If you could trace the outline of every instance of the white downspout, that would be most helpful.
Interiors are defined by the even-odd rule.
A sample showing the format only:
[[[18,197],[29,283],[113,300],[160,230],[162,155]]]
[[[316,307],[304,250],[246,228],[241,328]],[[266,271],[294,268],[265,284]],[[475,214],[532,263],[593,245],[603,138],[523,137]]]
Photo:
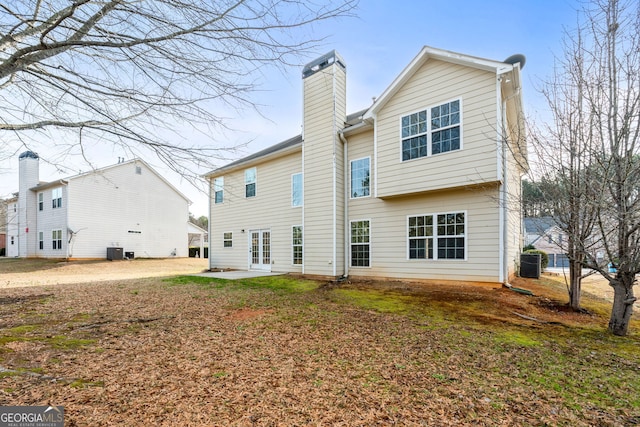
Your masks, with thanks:
[[[502,99],[502,93],[501,88],[502,76],[498,76],[496,86],[497,100],[497,106],[500,110],[497,116],[497,130],[496,128],[498,153],[497,164],[498,178],[500,182],[498,206],[499,214],[499,283],[506,283],[508,275],[505,275],[507,260],[506,247],[507,249],[507,241],[506,224],[507,218],[505,211],[506,202],[505,191],[506,182],[505,177],[505,161],[503,128],[505,119],[505,103]]]
[[[337,133],[338,134],[338,135],[343,144],[344,166],[344,219],[344,268],[343,277],[346,278],[349,276],[349,256],[350,238],[349,234],[350,229],[349,214],[349,184],[350,180],[349,171],[348,152],[347,141],[342,130]]]

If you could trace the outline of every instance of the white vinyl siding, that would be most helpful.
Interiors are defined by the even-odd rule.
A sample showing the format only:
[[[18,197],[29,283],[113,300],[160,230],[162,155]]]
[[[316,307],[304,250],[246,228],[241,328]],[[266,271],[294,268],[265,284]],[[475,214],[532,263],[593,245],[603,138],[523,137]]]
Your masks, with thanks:
[[[118,164],[95,173],[90,173],[71,178],[67,186],[67,198],[68,224],[63,230],[67,228],[78,232],[71,236],[68,255],[74,258],[105,258],[107,247],[122,247],[125,252],[134,252],[135,257],[159,258],[172,256],[183,257],[188,256],[188,200],[167,183],[162,177],[142,162],[136,165],[142,168],[142,174],[136,174],[134,167],[131,163]],[[107,206],[118,207],[115,209],[103,209]]]
[[[261,186],[259,198],[260,204],[256,206],[257,199],[246,199],[244,173],[242,168],[225,172],[225,202],[221,204],[210,204],[210,247],[221,249],[210,251],[210,268],[250,269],[251,230],[271,230],[270,253],[271,267],[273,271],[302,273],[302,265],[292,265],[292,224],[302,225],[303,208],[291,208],[292,200],[292,171],[300,171],[301,159],[299,151],[259,165]],[[233,249],[223,247],[224,233],[233,232]]]
[[[303,101],[304,147],[303,151],[304,195],[304,231],[305,251],[304,274],[333,275],[343,274],[345,266],[345,227],[350,227],[343,216],[345,199],[345,180],[350,180],[345,174],[345,163],[343,145],[335,131],[343,127],[346,116],[346,72],[335,62],[334,64],[304,79],[303,83],[304,97]]]
[[[377,114],[376,127],[376,142],[374,182],[377,196],[383,198],[458,187],[483,183],[492,184],[498,182],[497,170],[496,135],[497,123],[496,74],[433,59],[422,65],[381,109]],[[403,162],[402,137],[402,117],[425,111],[426,129],[422,128],[427,156]],[[455,102],[459,100],[460,112],[460,149],[451,150],[444,154],[435,155],[432,140],[435,133],[441,140],[436,147],[436,151],[450,148],[452,126],[436,129],[431,122],[432,109]],[[449,130],[449,136],[436,133]],[[442,143],[443,135],[450,146]],[[443,117],[438,110],[438,119]],[[449,111],[448,121],[452,118]]]
[[[353,277],[381,277],[423,280],[451,280],[455,271],[456,280],[463,280],[483,282],[498,282],[500,269],[499,240],[495,237],[499,235],[498,185],[487,185],[470,189],[454,189],[446,191],[419,193],[411,196],[383,199],[375,197],[349,200],[349,220],[370,219],[371,224],[383,224],[383,232],[371,233],[370,242],[372,252],[371,265],[367,268],[349,267],[349,275]],[[408,216],[443,214],[456,212],[465,212],[465,259],[428,260],[410,259],[408,252]],[[373,130],[348,137],[349,161],[368,156],[373,150]],[[372,156],[372,176],[375,176],[375,157]],[[397,132],[394,144],[396,151],[396,162],[398,145]],[[422,176],[428,176],[427,172],[423,171]],[[465,139],[465,150],[469,147]],[[436,157],[445,158],[449,155]]]

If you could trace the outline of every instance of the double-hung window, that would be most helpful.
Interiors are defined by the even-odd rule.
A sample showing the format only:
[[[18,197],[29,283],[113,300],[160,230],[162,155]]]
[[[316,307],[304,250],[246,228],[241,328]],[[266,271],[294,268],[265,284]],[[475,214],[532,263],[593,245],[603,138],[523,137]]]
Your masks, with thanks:
[[[233,246],[232,233],[233,232],[227,232],[223,233],[223,247],[226,248],[230,248]]]
[[[257,175],[256,168],[252,168],[245,170],[245,198],[256,197],[256,187]]]
[[[44,248],[44,233],[45,232],[41,231],[39,232],[38,232],[39,250],[43,250]]]
[[[295,265],[303,265],[303,235],[302,226],[292,226],[292,263]]]
[[[401,117],[402,161],[405,161],[428,156],[461,149],[461,132],[460,128],[461,118],[460,100],[454,100]]]
[[[214,203],[217,204],[223,203],[224,199],[224,177],[217,177],[219,178],[214,178],[213,187],[214,185]]]
[[[350,193],[352,198],[366,197],[370,195],[370,157],[363,158],[351,161],[351,189]]]
[[[43,211],[44,207],[44,193],[40,192],[39,194],[38,192],[38,209],[39,211]]]
[[[61,228],[56,230],[52,230],[52,249],[57,250],[63,249],[62,248],[62,232]]]
[[[62,188],[60,187],[52,190],[52,208],[58,208],[62,207]]]
[[[456,212],[452,213],[434,214],[412,216],[408,217],[408,253],[409,259],[465,259],[466,237],[466,216],[464,212]]]
[[[292,175],[291,195],[292,207],[299,207],[303,205],[303,177],[302,173],[297,173]]]
[[[370,224],[369,220],[357,220],[351,222],[351,266],[356,267],[370,267]]]

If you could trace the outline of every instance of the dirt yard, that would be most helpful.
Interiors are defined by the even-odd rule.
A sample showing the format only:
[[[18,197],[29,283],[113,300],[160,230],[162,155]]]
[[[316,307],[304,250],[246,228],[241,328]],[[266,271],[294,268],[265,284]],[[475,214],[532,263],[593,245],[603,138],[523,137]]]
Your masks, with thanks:
[[[208,268],[208,260],[199,258],[143,259],[116,261],[78,261],[34,260],[4,259],[0,258],[0,289],[31,286],[83,283],[91,283],[108,281],[171,276],[195,273],[201,272]]]
[[[639,334],[623,338],[606,335],[606,303],[585,296],[589,312],[577,313],[564,310],[565,290],[544,281],[518,279],[513,285],[534,291],[535,298],[495,286],[444,285],[416,286],[399,282],[326,284],[278,276],[240,281],[217,280],[201,277],[157,277],[199,272],[206,268],[206,260],[176,259],[111,262],[29,262],[0,259],[0,405],[62,405],[65,409],[65,426],[379,426],[518,426],[522,425],[619,426],[640,424]]]

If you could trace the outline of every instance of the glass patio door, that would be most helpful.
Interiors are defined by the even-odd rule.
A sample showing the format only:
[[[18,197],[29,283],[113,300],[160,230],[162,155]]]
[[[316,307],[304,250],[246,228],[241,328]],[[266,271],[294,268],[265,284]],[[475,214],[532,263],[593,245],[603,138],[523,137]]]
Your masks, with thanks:
[[[271,271],[271,259],[270,230],[252,230],[250,233],[250,269]]]

